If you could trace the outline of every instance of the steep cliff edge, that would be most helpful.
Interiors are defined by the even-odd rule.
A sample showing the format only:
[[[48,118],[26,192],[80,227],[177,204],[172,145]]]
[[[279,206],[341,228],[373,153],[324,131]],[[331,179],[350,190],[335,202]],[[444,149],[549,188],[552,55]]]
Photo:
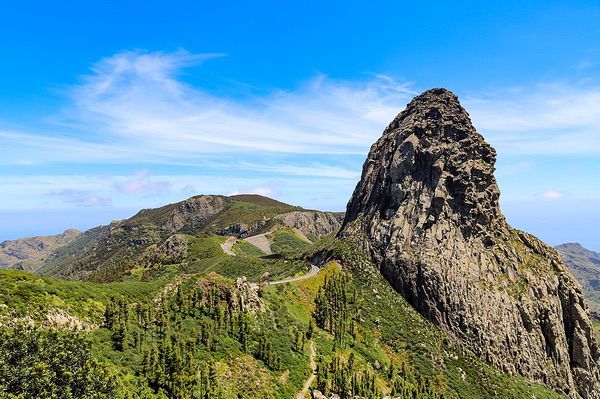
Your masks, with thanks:
[[[500,193],[494,177],[495,151],[473,127],[469,117],[454,94],[444,89],[432,89],[415,98],[392,122],[373,146],[363,167],[362,177],[349,203],[340,236],[352,239],[370,254],[388,280],[420,313],[457,338],[468,348],[493,365],[511,374],[522,375],[561,391],[572,397],[600,398],[599,349],[594,339],[590,320],[580,287],[554,250],[536,238],[512,228],[506,223],[499,206]]]

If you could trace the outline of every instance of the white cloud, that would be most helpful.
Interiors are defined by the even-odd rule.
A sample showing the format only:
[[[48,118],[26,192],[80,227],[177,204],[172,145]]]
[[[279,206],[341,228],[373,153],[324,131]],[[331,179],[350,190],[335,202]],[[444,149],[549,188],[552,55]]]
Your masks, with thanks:
[[[18,175],[2,176],[2,182],[0,186],[1,210],[20,209],[51,209],[64,208],[65,204],[84,205],[97,205],[100,199],[110,199],[110,204],[118,208],[137,209],[158,206],[183,200],[193,195],[206,194],[214,194],[229,195],[233,193],[254,193],[277,198],[282,201],[313,209],[318,208],[336,210],[341,210],[354,188],[355,182],[348,179],[322,178],[316,183],[314,178],[298,176],[292,181],[284,180],[276,180],[255,176],[233,176],[225,178],[220,175],[158,175],[150,177],[152,181],[169,183],[170,189],[157,194],[124,192],[116,190],[116,184],[133,180],[131,175],[100,176],[96,175],[48,175],[26,176]],[[98,197],[94,199],[85,200],[86,197]]]
[[[404,85],[395,84],[388,79],[380,78],[362,83],[336,82],[321,75],[292,91],[277,91],[262,97],[254,98],[249,102],[231,100],[217,97],[204,90],[187,85],[176,79],[181,67],[186,65],[187,54],[149,54],[127,53],[116,55],[101,62],[92,75],[73,91],[76,118],[79,122],[103,126],[105,131],[123,138],[135,139],[154,155],[169,157],[175,154],[179,157],[210,153],[227,153],[243,151],[263,151],[283,153],[360,153],[364,151],[365,135],[377,136],[378,132],[405,104],[411,94]],[[151,67],[139,68],[140,59]]]
[[[182,196],[204,193],[256,192],[311,206],[310,198],[319,198],[323,207],[343,203],[360,177],[360,166],[369,148],[388,124],[419,90],[409,83],[396,81],[386,75],[367,75],[360,81],[335,80],[325,75],[319,75],[288,90],[257,90],[255,95],[238,98],[217,95],[202,87],[189,84],[181,77],[183,68],[195,66],[219,54],[194,55],[181,51],[173,53],[124,52],[102,60],[68,92],[69,103],[42,126],[28,126],[19,131],[0,128],[0,164],[39,171],[45,163],[66,164],[82,176],[3,176],[0,194],[6,207],[33,207],[48,199],[48,193],[72,190],[101,198],[111,198],[115,205],[142,206],[147,197],[160,197],[156,201],[178,200]],[[458,93],[478,129],[496,148],[500,156],[499,177],[532,171],[538,155],[600,155],[600,87],[572,82],[507,89],[484,93]],[[151,176],[146,172],[133,176],[83,176],[98,165],[129,164],[157,170],[166,165],[163,176]],[[546,187],[562,186],[548,180],[526,192],[527,197],[547,198],[539,193]],[[274,179],[291,182],[288,186],[269,185]],[[570,198],[578,195],[575,189],[569,188]],[[201,66],[189,73],[203,73]]]
[[[538,195],[541,197],[545,199],[558,199],[567,197],[566,193],[557,190],[549,189]]]
[[[463,103],[469,111],[477,128],[497,149],[501,153],[523,155],[556,155],[579,154],[585,155],[600,154],[600,86],[572,82],[571,84],[563,83],[539,85],[508,90],[503,90],[464,99]]]
[[[60,115],[50,119],[54,126],[52,135],[42,134],[40,142],[35,134],[0,132],[5,139],[47,161],[85,162],[101,160],[105,162],[190,162],[204,155],[251,153],[309,154],[364,154],[371,143],[414,94],[407,84],[402,84],[382,75],[370,77],[360,82],[336,81],[321,74],[290,91],[277,90],[248,99],[240,100],[218,97],[203,89],[186,84],[179,77],[181,69],[214,55],[191,55],[185,52],[169,53],[126,52],[112,56],[99,62],[78,86],[69,91],[72,102]],[[62,130],[82,132],[75,136],[56,133]]]

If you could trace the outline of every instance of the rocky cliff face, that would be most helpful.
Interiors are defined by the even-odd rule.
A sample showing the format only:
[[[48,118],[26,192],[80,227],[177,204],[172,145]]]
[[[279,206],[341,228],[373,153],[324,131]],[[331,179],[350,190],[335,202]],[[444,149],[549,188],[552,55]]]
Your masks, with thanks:
[[[319,237],[335,233],[339,230],[341,224],[335,216],[334,214],[326,212],[302,211],[296,211],[276,216],[275,219],[282,222],[285,226],[297,229],[307,237]]]
[[[362,177],[349,203],[340,236],[351,238],[364,248],[380,266],[382,274],[417,310],[491,364],[509,373],[526,376],[563,392],[572,397],[600,398],[599,353],[579,284],[575,281],[554,250],[532,236],[511,228],[506,222],[499,208],[499,191],[494,177],[495,151],[472,126],[470,119],[455,95],[444,89],[432,89],[418,96],[398,115],[372,147],[363,168]]]

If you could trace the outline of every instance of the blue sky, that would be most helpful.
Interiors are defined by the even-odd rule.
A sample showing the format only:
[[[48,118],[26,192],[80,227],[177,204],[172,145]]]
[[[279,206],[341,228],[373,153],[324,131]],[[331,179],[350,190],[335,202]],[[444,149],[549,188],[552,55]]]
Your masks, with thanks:
[[[315,2],[248,1],[212,2],[70,2],[5,1],[0,14],[0,141],[0,241],[26,235],[58,233],[68,227],[87,228],[131,215],[139,209],[178,201],[195,194],[256,192],[310,208],[342,211],[360,175],[360,168],[372,142],[413,96],[431,87],[446,87],[456,93],[471,115],[476,127],[498,151],[497,176],[502,193],[502,207],[510,223],[539,236],[552,245],[573,240],[600,251],[600,184],[600,5],[596,2],[506,2],[493,6],[479,2]]]

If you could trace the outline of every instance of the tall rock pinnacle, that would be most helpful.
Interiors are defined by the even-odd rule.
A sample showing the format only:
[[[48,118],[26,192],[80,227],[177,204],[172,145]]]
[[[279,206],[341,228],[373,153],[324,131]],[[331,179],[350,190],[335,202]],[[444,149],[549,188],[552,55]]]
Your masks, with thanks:
[[[458,339],[479,356],[504,371],[543,383],[572,397],[600,398],[600,356],[580,287],[554,250],[532,236],[514,229],[506,223],[499,206],[500,193],[494,177],[495,151],[473,127],[469,117],[454,94],[444,89],[432,89],[418,96],[394,119],[371,149],[363,168],[362,176],[347,207],[347,213],[340,235],[354,240],[370,254],[390,283],[423,315]]]

